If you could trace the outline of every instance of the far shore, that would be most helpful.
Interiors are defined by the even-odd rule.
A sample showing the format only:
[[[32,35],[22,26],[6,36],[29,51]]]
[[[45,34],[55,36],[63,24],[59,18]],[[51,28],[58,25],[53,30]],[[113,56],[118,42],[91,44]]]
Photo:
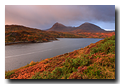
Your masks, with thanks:
[[[23,41],[13,42],[5,43],[5,45],[11,45],[18,44],[31,43],[38,43],[51,42],[56,40],[48,40],[50,41]],[[55,39],[57,40],[59,39]]]
[[[57,37],[56,39],[47,41],[23,41],[11,42],[5,43],[5,46],[8,45],[21,44],[27,43],[25,44],[30,43],[39,43],[50,42],[58,40]],[[99,38],[100,39],[105,39],[103,38]],[[96,39],[95,37],[94,39]],[[98,38],[97,38],[97,39],[98,39]]]

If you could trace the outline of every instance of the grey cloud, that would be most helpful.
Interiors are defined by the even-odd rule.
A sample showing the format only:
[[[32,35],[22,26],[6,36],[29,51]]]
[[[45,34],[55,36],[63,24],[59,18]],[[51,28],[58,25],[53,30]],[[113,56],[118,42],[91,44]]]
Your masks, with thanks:
[[[113,5],[99,5],[97,6],[92,6],[90,7],[92,10],[93,15],[95,19],[104,21],[113,22],[115,21],[115,6]]]
[[[102,21],[111,22],[115,22],[115,6],[113,5],[6,5],[5,8],[5,24],[22,24],[26,26],[37,27],[42,29],[43,28],[50,28],[55,22],[59,22],[64,24],[67,25],[72,25],[71,23],[75,24],[76,22],[81,21]]]

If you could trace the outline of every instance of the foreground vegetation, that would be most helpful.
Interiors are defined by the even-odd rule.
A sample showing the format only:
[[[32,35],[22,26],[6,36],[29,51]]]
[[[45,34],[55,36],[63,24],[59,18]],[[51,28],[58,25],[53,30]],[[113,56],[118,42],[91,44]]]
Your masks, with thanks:
[[[26,66],[20,68],[15,70],[10,71],[6,71],[5,74],[5,78],[8,79],[115,79],[115,35],[112,36],[108,38],[104,38],[106,39],[97,42],[93,44],[91,44],[85,47],[78,50],[74,50],[73,52],[62,54],[64,55],[59,55],[54,57],[42,60],[39,62],[35,62],[31,61],[31,63],[26,65]]]

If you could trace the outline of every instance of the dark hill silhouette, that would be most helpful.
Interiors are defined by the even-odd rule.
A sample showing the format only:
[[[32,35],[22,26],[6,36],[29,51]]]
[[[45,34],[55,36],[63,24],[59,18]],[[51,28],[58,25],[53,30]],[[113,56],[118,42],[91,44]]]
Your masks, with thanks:
[[[98,26],[90,23],[85,23],[81,25],[77,28],[79,29],[79,28],[83,31],[98,32],[99,30],[99,32],[103,32],[106,31],[102,29]]]
[[[86,22],[87,23],[84,23],[78,27],[77,26],[75,30],[72,31],[75,32],[105,32],[105,30],[100,28],[99,26]]]
[[[74,27],[68,27],[60,23],[56,22],[50,29],[47,30],[50,31],[55,31],[64,32],[68,32],[72,30],[73,30]]]
[[[64,25],[59,23],[55,23],[50,29],[47,30],[49,31],[53,31],[66,32],[77,32],[75,33],[84,32],[105,32],[105,30],[100,28],[99,26],[89,23],[85,22],[87,23],[84,23],[78,27],[70,27],[64,26]]]

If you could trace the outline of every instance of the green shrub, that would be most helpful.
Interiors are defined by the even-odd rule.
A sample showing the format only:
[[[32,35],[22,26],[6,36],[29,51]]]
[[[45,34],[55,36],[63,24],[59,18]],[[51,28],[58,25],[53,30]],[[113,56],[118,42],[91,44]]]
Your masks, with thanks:
[[[112,37],[104,39],[100,44],[95,47],[91,48],[90,54],[91,52],[91,54],[104,52],[107,54],[110,53],[115,53],[115,36],[112,36]]]
[[[63,72],[62,68],[61,68],[58,67],[54,69],[52,73],[53,73],[53,77],[60,78],[62,77],[63,73]]]
[[[63,69],[63,73],[66,74],[74,72],[76,72],[78,67],[81,66],[89,65],[89,61],[91,60],[85,58],[79,59],[81,58],[77,58],[71,59],[73,58],[70,58],[66,59],[66,60],[64,64],[64,67],[61,69]]]
[[[55,78],[52,73],[49,72],[49,71],[46,71],[42,72],[43,73],[37,72],[33,77],[32,75],[31,79],[51,79]]]
[[[86,75],[89,79],[102,79],[103,75],[101,70],[96,67],[92,67],[90,66],[87,68],[88,69],[83,72],[85,76]]]
[[[40,72],[36,72],[38,73],[34,73],[36,74],[32,76],[31,79],[41,79],[40,75],[39,77]]]
[[[9,71],[5,73],[5,77],[8,79],[11,77],[9,76],[15,73],[14,71]]]
[[[99,52],[99,49],[94,47],[91,49],[91,54],[93,54]]]

